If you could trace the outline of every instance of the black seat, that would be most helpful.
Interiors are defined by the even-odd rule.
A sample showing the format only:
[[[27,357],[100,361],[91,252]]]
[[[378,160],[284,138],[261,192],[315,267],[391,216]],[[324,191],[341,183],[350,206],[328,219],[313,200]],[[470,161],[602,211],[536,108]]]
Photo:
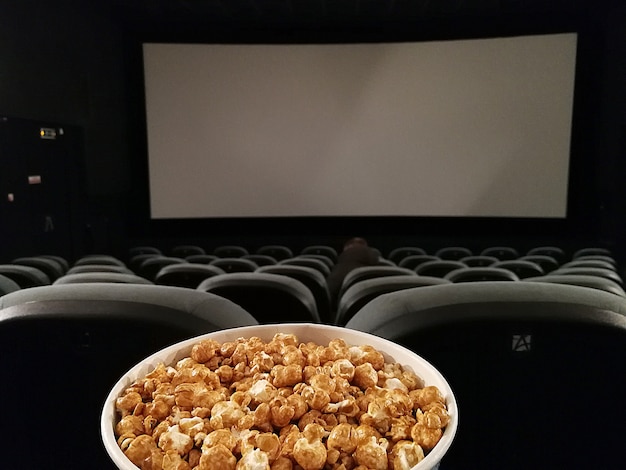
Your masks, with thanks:
[[[593,255],[589,254],[591,255],[581,255],[576,258],[572,261],[580,262],[585,261],[603,261],[607,263],[609,263],[615,266],[616,266],[617,262],[616,261],[612,256],[602,255]]]
[[[574,260],[579,258],[583,256],[596,255],[612,257],[612,252],[610,249],[601,247],[586,247],[578,250],[573,253],[572,258]]]
[[[161,258],[165,257],[164,255],[152,253],[146,253],[142,254],[138,254],[133,256],[129,261],[128,266],[134,273],[138,274],[141,266],[145,260],[152,258]]]
[[[268,255],[279,261],[290,258],[294,257],[293,251],[289,247],[282,245],[265,245],[258,248],[255,253],[259,254]]]
[[[83,264],[85,265],[73,266],[67,270],[67,274],[73,274],[89,272],[109,272],[131,274],[135,274],[128,268],[123,266],[106,264],[102,265],[96,264]]]
[[[416,255],[426,255],[427,253],[423,248],[411,246],[404,246],[402,247],[398,247],[390,251],[388,255],[387,254],[387,259],[393,262],[394,264],[399,265],[401,261],[405,258],[409,256]]]
[[[18,265],[14,264],[2,264],[0,267],[0,274],[11,279],[19,285],[21,289],[33,287],[50,285],[51,281],[45,273],[38,269],[31,266]]]
[[[485,267],[466,267],[453,270],[447,273],[443,278],[453,283],[492,281],[518,281],[519,279],[515,273],[507,269],[490,266]]]
[[[237,257],[229,257],[225,258],[218,258],[210,262],[209,265],[217,267],[221,269],[227,273],[254,272],[258,268],[257,264],[250,260]]]
[[[395,275],[366,279],[354,284],[347,289],[339,299],[338,308],[333,323],[340,326],[344,325],[364,306],[376,297],[388,293],[410,288],[421,287],[444,284],[450,284],[448,280],[436,277],[409,275]]]
[[[564,263],[560,268],[589,267],[608,269],[616,271],[616,264],[604,260],[594,259],[586,259],[578,259],[568,262]]]
[[[325,255],[317,254],[311,254],[313,253],[305,254],[307,253],[298,255],[298,258],[310,258],[319,260],[326,264],[328,268],[332,270],[333,266],[335,265],[335,261],[329,257]]]
[[[619,368],[626,358],[626,298],[597,290],[576,286],[519,281],[515,282],[485,282],[444,285],[409,289],[380,296],[368,303],[347,323],[346,327],[375,334],[406,346],[433,364],[450,383],[458,402],[460,421],[468,426],[465,432],[460,429],[442,463],[446,468],[499,469],[617,469],[623,466],[623,437],[626,433],[626,376]],[[580,442],[582,425],[587,430],[602,430],[593,439],[585,439],[579,452],[572,448],[572,442]],[[607,405],[606,412],[595,411],[596,396]],[[489,451],[475,452],[488,441]]]
[[[189,255],[185,257],[184,258],[186,262],[200,264],[208,264],[212,261],[219,258],[217,256],[208,254],[192,254],[194,255]]]
[[[93,272],[69,273],[61,277],[54,281],[53,285],[86,283],[118,283],[141,284],[154,284],[147,279],[132,273],[104,272]]]
[[[338,258],[338,254],[335,248],[325,245],[308,245],[301,250],[301,255],[322,255],[328,257],[334,264]]]
[[[223,258],[234,258],[241,257],[245,255],[249,254],[248,250],[244,247],[237,245],[223,245],[215,248],[212,254],[218,257]]]
[[[72,266],[91,265],[113,265],[126,267],[126,264],[121,260],[112,255],[100,254],[93,254],[87,255],[81,257],[74,262]]]
[[[255,263],[258,267],[264,266],[273,265],[277,264],[277,260],[269,255],[252,254],[242,255],[241,259],[246,259]]]
[[[233,273],[215,276],[205,280],[198,286],[198,290],[212,293],[228,299],[245,309],[261,323],[300,322],[310,322],[319,323],[320,319],[312,292],[301,282],[283,275],[257,272],[251,273]]]
[[[154,283],[158,285],[166,285],[196,289],[202,281],[210,277],[220,274],[225,274],[224,270],[216,266],[206,265],[194,263],[179,263],[162,267],[156,275]]]
[[[120,284],[72,284],[23,289],[0,298],[0,360],[3,376],[0,386],[0,395],[7,405],[2,415],[11,425],[0,431],[6,449],[11,449],[12,455],[4,459],[9,468],[78,468],[111,469],[115,468],[102,445],[99,421],[104,400],[113,386],[126,371],[147,356],[171,344],[202,334],[222,329],[257,324],[252,316],[228,300],[204,292],[165,286]],[[34,452],[32,438],[33,424],[43,421],[55,429],[38,442]]]
[[[39,254],[37,257],[50,259],[58,263],[64,273],[66,273],[69,268],[69,263],[66,258],[62,257],[64,256],[49,254]]]
[[[326,280],[322,274],[316,269],[304,266],[280,264],[272,265],[259,267],[256,272],[284,275],[302,282],[312,292],[315,299],[320,321],[325,322],[331,322],[331,305],[330,296]]]
[[[433,254],[443,260],[450,260],[457,261],[464,257],[473,255],[474,254],[469,248],[456,246],[442,247]]]
[[[546,273],[539,264],[526,260],[505,260],[493,264],[492,267],[506,269],[515,273],[519,279],[524,279],[524,278],[540,276]]]
[[[573,285],[592,288],[622,296],[626,296],[624,289],[620,285],[613,281],[602,277],[586,275],[561,275],[550,273],[542,276],[527,278],[523,281],[532,282],[541,282],[562,284]]]
[[[589,275],[601,277],[611,280],[615,282],[620,285],[624,285],[621,276],[615,271],[611,269],[598,268],[592,267],[580,267],[562,268],[562,267],[550,273],[557,275]]]
[[[435,261],[429,261],[421,264],[413,270],[419,275],[438,277],[443,277],[450,272],[456,269],[469,267],[460,261],[448,260],[437,260]]]

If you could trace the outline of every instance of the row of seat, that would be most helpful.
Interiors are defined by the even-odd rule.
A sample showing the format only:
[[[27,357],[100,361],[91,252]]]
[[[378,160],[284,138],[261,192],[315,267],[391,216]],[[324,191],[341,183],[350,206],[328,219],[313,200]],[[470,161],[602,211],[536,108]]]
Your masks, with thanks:
[[[450,383],[458,404],[460,423],[457,435],[441,467],[487,469],[566,468],[570,469],[619,468],[623,462],[622,441],[626,431],[626,378],[618,369],[626,357],[626,297],[577,286],[519,281],[507,282],[441,283],[384,294],[369,302],[348,321],[345,328],[369,332],[401,344],[433,363]],[[10,406],[5,409],[4,444],[23,459],[21,468],[45,468],[51,461],[65,468],[114,468],[102,448],[98,425],[104,398],[117,379],[137,361],[170,344],[206,332],[259,323],[249,311],[222,297],[192,289],[168,286],[94,283],[43,286],[23,289],[0,297],[0,358],[3,368],[0,395]],[[44,417],[47,424],[46,438],[37,440],[37,452],[32,452],[32,426]],[[580,442],[581,432],[594,432],[593,438],[584,439],[584,452],[572,452],[572,443]],[[289,315],[279,315],[281,321],[294,321]]]

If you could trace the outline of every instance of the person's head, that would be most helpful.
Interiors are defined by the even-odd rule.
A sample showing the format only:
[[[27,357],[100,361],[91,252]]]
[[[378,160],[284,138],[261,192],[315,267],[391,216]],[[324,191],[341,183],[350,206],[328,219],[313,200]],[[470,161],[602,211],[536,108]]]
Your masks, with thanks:
[[[344,245],[343,249],[344,251],[351,248],[356,247],[366,247],[368,246],[368,242],[364,238],[358,237],[353,237],[345,242]]]

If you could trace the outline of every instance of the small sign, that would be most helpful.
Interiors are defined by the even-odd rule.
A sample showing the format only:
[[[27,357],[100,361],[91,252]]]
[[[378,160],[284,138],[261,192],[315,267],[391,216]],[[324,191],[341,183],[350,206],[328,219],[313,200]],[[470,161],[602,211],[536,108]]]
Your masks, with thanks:
[[[28,176],[28,183],[32,185],[35,184],[41,184],[41,176],[39,175],[30,175],[32,176]]]
[[[40,128],[40,138],[42,139],[55,140],[57,136],[57,134],[56,129],[52,128]]]
[[[532,342],[532,335],[512,335],[512,350],[516,352],[527,352],[531,350]]]
[[[7,201],[10,202],[14,202],[14,193],[8,193],[7,196]]]

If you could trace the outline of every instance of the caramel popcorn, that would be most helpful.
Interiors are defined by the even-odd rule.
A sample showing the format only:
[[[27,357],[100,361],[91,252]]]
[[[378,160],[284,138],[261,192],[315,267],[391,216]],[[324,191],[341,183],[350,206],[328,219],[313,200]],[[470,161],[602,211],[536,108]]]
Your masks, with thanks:
[[[159,364],[148,374],[127,387],[115,403],[118,419],[114,429],[119,447],[138,468],[156,470],[365,470],[409,470],[419,463],[439,441],[450,420],[445,399],[437,387],[425,385],[420,377],[396,363],[386,363],[383,354],[370,345],[351,346],[341,339],[333,339],[325,346],[311,342],[300,343],[294,334],[276,334],[269,343],[255,337],[220,343],[211,339],[199,341],[191,350],[190,356],[177,361],[173,366]]]

